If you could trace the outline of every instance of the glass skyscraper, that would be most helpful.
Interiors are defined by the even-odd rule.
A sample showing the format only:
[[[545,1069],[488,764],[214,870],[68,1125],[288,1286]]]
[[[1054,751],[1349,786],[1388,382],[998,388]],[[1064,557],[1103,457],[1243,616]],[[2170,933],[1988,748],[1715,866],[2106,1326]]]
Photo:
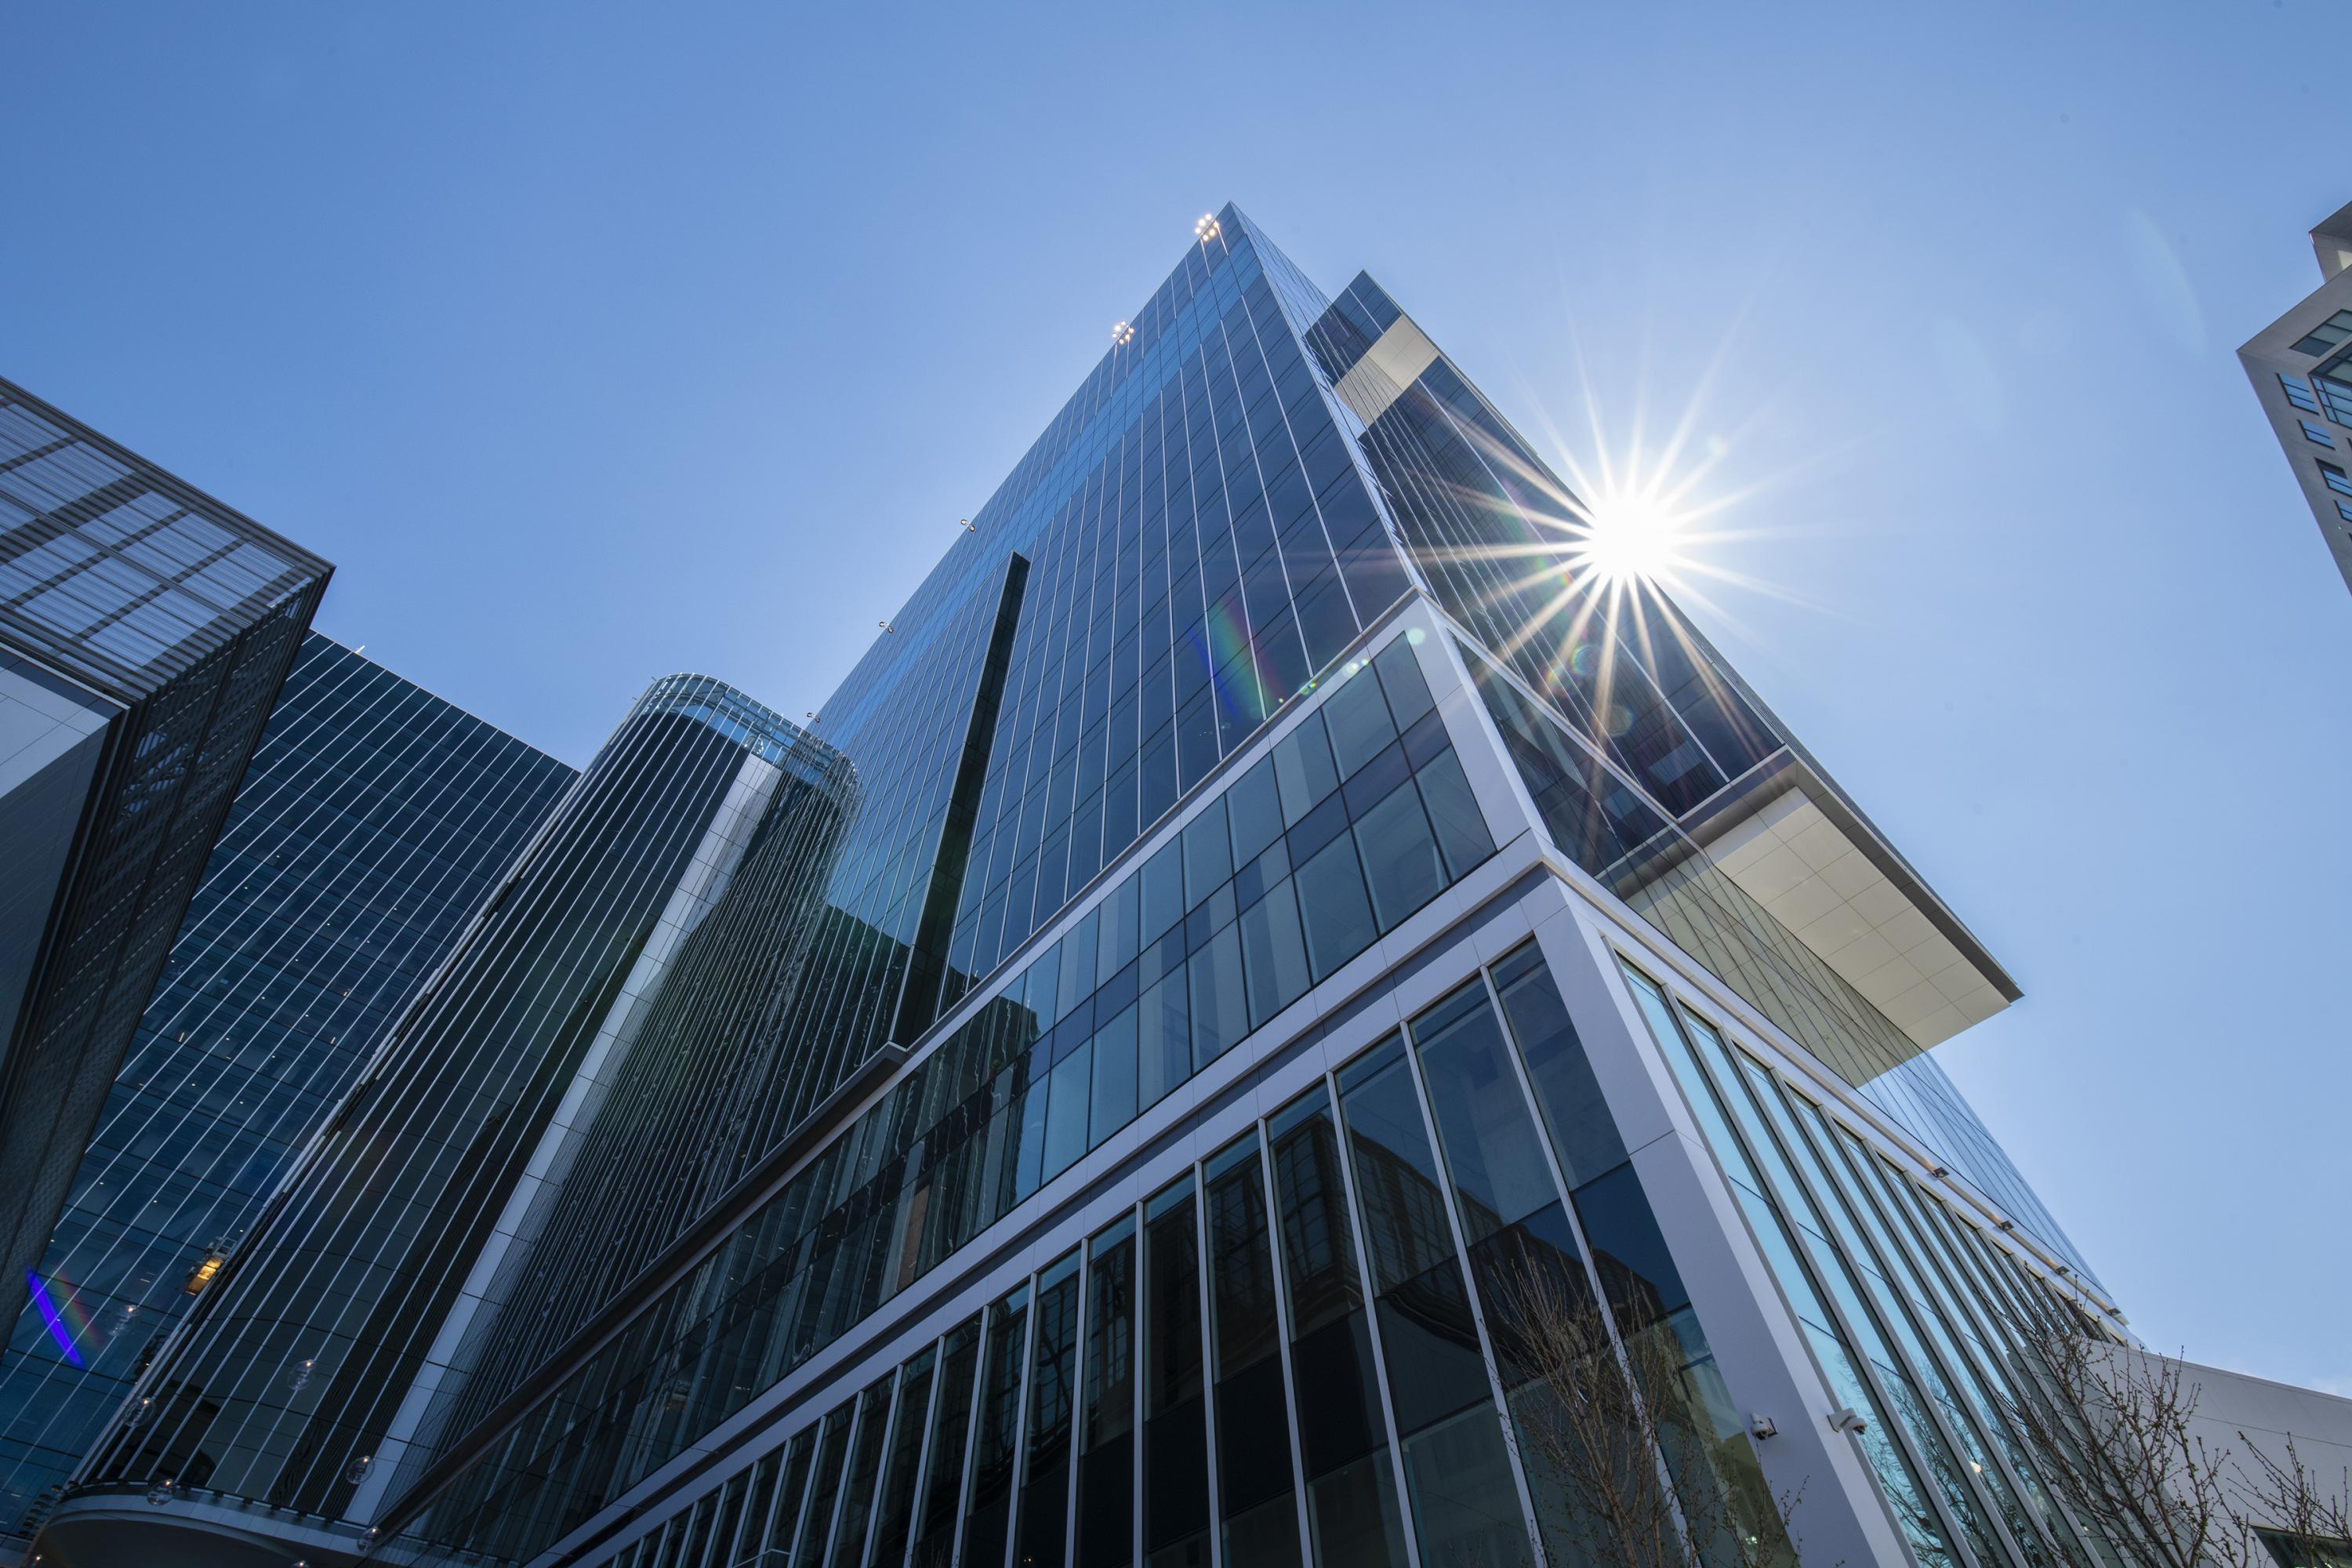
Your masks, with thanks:
[[[206,1532],[313,1561],[714,1565],[1571,1563],[1584,1560],[1568,1493],[1524,1440],[1546,1408],[1511,1282],[1538,1278],[1673,1364],[1676,1479],[1724,1505],[1765,1557],[1970,1568],[2090,1561],[1999,1414],[2023,1320],[2064,1310],[2110,1321],[2113,1305],[1926,1052],[2017,995],[2001,967],[1715,651],[1656,590],[1578,570],[1579,504],[1528,444],[1370,278],[1328,297],[1231,206],[1217,214],[804,734],[731,695],[709,702],[778,747],[800,796],[689,809],[727,848],[636,1005],[619,1012],[549,920],[463,949],[451,974],[536,977],[541,1007],[611,1032],[609,1050],[536,1032],[500,1057],[529,1093],[463,1080],[495,998],[426,999],[94,1451],[43,1539],[84,1552]],[[635,805],[525,865],[645,858],[654,814]],[[557,816],[580,816],[643,707]],[[658,791],[710,803],[727,766]]]
[[[12,1290],[23,1290],[61,1212],[77,1168],[236,789],[332,569],[327,563],[150,464],[12,384],[0,380],[0,843],[7,848],[0,886],[0,1254]]]
[[[572,770],[315,632],[305,637],[108,1099],[61,1217],[19,1303],[0,1377],[0,1521],[25,1536],[190,1303],[206,1289],[326,1109],[350,1086],[389,1017],[446,953],[573,775]]]

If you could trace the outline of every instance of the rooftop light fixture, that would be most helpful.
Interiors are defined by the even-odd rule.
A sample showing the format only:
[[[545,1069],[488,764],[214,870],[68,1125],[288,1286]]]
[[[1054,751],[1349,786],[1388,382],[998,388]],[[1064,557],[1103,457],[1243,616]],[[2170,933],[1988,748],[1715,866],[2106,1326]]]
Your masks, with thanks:
[[[1112,340],[1115,346],[1122,346],[1131,342],[1134,335],[1134,330],[1131,324],[1124,320],[1116,324],[1112,330]]]

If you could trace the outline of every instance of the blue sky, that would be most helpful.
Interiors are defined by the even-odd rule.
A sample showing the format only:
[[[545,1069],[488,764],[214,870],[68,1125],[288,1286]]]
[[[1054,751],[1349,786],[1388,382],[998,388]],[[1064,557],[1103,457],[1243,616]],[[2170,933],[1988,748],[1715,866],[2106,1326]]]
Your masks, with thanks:
[[[1659,447],[1687,417],[1696,498],[1720,505],[1707,563],[1762,587],[1709,585],[1698,618],[2021,982],[2027,999],[1941,1053],[2152,1343],[2352,1394],[2352,1264],[2338,1149],[2352,1089],[2345,1019],[2352,608],[2231,352],[2318,280],[2304,230],[2352,196],[2326,0],[2215,5],[959,8],[936,14],[759,6],[32,6],[11,17],[0,370],[340,563],[320,627],[555,753],[582,762],[651,675],[706,669],[795,713],[819,702],[1186,245],[1197,215],[1235,199],[1327,288],[1368,267],[1530,435],[1552,429],[1577,462]]]

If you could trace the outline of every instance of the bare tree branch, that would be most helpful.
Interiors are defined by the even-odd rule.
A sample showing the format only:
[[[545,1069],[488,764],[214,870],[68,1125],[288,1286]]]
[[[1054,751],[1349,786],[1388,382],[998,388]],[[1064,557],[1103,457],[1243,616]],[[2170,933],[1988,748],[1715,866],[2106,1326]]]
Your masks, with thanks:
[[[1490,1299],[1499,1352],[1526,1384],[1512,1398],[1523,1456],[1538,1486],[1546,1537],[1582,1563],[1634,1568],[1790,1568],[1796,1560],[1786,1522],[1801,1498],[1748,1497],[1725,1485],[1710,1453],[1713,1436],[1686,1384],[1680,1344],[1664,1318],[1616,1338],[1583,1279],[1523,1263],[1510,1269]]]
[[[2087,1532],[2103,1540],[2128,1563],[2148,1568],[2252,1568],[2263,1559],[2230,1500],[2233,1449],[2210,1447],[2193,1426],[2200,1392],[2176,1360],[2133,1354],[2053,1318],[2015,1324],[2025,1363],[2003,1403],[2011,1425],[2030,1449],[2045,1481]]]

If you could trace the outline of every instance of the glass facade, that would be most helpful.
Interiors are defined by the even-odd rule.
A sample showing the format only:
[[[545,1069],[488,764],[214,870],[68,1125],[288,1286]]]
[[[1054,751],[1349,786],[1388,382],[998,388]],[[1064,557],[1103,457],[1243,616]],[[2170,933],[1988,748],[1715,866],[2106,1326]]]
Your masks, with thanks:
[[[451,1359],[436,1339],[463,1323],[496,1247],[520,1224],[563,1142],[559,1117],[596,1089],[625,1090],[634,1024],[659,1009],[667,979],[692,979],[692,950],[717,883],[755,868],[754,826],[793,816],[803,802],[781,781],[825,771],[821,749],[797,728],[703,677],[657,680],[499,879],[458,944],[399,1012],[357,1080],[329,1110],[305,1159],[192,1309],[190,1331],[168,1346],[92,1459],[100,1475],[171,1474],[178,1482],[333,1517],[368,1480],[379,1449],[398,1431],[421,1369]]]
[[[1636,970],[1625,973],[1652,1037],[1665,1056],[1830,1387],[1867,1422],[1858,1437],[1919,1563],[2087,1563],[2097,1560],[2040,1480],[2029,1455],[2000,1414],[2031,1365],[2020,1325],[2081,1316],[2043,1275],[1883,1153],[1861,1131],[1762,1058],[1728,1041],[1723,1028]]]
[[[11,871],[0,894],[0,1258],[10,1281],[30,1283],[226,814],[331,570],[328,564],[130,453],[12,384],[0,380],[0,831],[6,833]]]
[[[491,1455],[463,1454],[464,1480],[440,1505],[452,1531],[540,1531],[603,1504],[878,1309],[1165,1098],[1493,852],[1409,641],[1401,637],[1343,677],[1218,798],[1100,896],[1072,930],[1015,967],[877,1104],[547,1394]],[[662,1420],[641,1419],[645,1401],[666,1400]]]
[[[2077,1543],[1999,1418],[2016,1312],[2057,1310],[2054,1227],[1906,1030],[1709,858],[1707,844],[1773,790],[1816,790],[1861,839],[1876,833],[1705,642],[1654,591],[1609,594],[1564,567],[1581,513],[1536,454],[1368,277],[1326,298],[1234,207],[1219,212],[811,726],[797,732],[736,694],[667,685],[624,727],[554,819],[604,817],[523,866],[595,865],[518,928],[505,894],[329,1131],[329,1153],[244,1253],[84,1480],[265,1500],[423,1560],[694,1568],[745,1563],[1178,1566],[1605,1562],[1570,1478],[1544,1451],[1566,1396],[1544,1375],[1528,1279],[1603,1324],[1608,1343],[1664,1365],[1661,1462],[1706,1559],[1792,1563],[1807,1542],[1782,1521],[1788,1453],[1816,1455],[1840,1540],[1956,1568],[2080,1562]],[[1759,1444],[1745,1388],[1830,1393],[1864,1416],[1862,1436]],[[1738,1020],[1709,1025],[1647,975],[1666,952],[1741,1001]],[[497,1076],[487,1040],[520,974],[532,990],[526,1082]],[[582,951],[583,909],[634,878],[636,946]],[[1961,958],[1999,972],[1890,848],[1878,847]],[[629,773],[640,730],[688,719],[700,731]],[[1726,1288],[1727,1251],[1771,1270],[1773,1300]],[[2042,1249],[1989,1237],[1970,1216],[1999,1207]],[[1591,945],[1565,965],[1542,910]],[[1811,1359],[1758,1370],[1761,1343]]]
[[[701,1510],[688,1510],[583,1560],[696,1567],[790,1561],[945,1563],[938,1524],[960,1517],[962,1562],[1204,1563],[1258,1564],[1586,1563],[1568,1492],[1506,1434],[1549,1390],[1516,1359],[1510,1269],[1536,1266],[1600,1301],[1618,1334],[1664,1336],[1697,1443],[1674,1457],[1781,1562],[1796,1561],[1642,1181],[1600,1107],[1591,1068],[1552,974],[1533,945],[1506,954],[1030,1277],[777,1446],[786,1474],[814,1441],[819,1482],[708,1540]],[[1635,970],[1624,976],[1809,1334],[1831,1387],[1870,1419],[1861,1440],[1920,1564],[2092,1563],[1998,1414],[2017,1364],[2020,1316],[2063,1310],[2032,1270],[1871,1146],[1869,1141]],[[917,1475],[929,1479],[930,1530],[864,1557],[870,1517],[907,1519]],[[760,1492],[765,1460],[726,1489]]]
[[[442,958],[574,772],[314,632],[306,637],[196,891],[13,1328],[0,1386],[0,1515],[13,1531],[30,1536],[50,1500],[193,1300],[205,1289],[325,1110],[347,1089],[398,1006]]]

